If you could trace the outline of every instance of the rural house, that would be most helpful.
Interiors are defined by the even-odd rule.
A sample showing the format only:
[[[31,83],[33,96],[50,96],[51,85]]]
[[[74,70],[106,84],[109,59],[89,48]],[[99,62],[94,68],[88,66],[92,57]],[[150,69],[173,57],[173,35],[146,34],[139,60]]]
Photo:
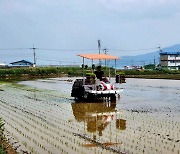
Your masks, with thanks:
[[[18,61],[10,63],[11,65],[11,67],[32,67],[33,65],[34,64],[30,62],[25,60],[20,60],[22,61]]]

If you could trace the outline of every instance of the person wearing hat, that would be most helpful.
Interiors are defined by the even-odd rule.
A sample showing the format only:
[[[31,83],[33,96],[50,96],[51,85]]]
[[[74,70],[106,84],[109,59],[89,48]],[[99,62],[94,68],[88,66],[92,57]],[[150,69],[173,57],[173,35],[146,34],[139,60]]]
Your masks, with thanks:
[[[104,77],[104,73],[101,69],[101,66],[97,66],[97,70],[94,72],[98,80],[99,79],[101,82],[102,80],[103,75]]]

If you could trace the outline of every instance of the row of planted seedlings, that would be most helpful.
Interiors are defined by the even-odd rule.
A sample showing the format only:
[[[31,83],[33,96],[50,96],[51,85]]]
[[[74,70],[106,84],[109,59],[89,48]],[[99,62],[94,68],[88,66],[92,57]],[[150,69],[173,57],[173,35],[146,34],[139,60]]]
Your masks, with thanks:
[[[27,104],[28,100],[26,100],[26,109],[29,109],[37,111],[35,113],[37,114],[43,112],[43,114],[46,113],[44,114],[48,114],[49,110],[46,110],[46,106],[44,106],[48,104],[43,102],[37,103],[39,101],[34,102],[35,101],[30,101],[32,102],[36,105],[36,108],[35,109],[31,107],[34,105],[30,103],[28,103]],[[61,111],[61,115],[65,115],[66,117],[68,116],[64,113],[62,114],[63,111],[65,111],[65,108],[62,109],[62,107],[60,113]],[[51,103],[48,107],[50,107],[50,111],[51,109],[54,105],[55,105],[54,102],[52,107]],[[62,118],[62,116],[58,116],[61,118]],[[24,100],[22,103],[22,106],[24,103],[23,104]],[[24,108],[23,109],[25,110],[25,107],[23,106]],[[43,105],[43,109],[42,111],[42,107]],[[54,110],[53,108],[53,112],[54,114]],[[39,110],[38,108],[39,105]],[[22,98],[21,96],[20,98]],[[57,109],[56,107],[55,109]],[[32,113],[31,111],[30,113]]]
[[[139,132],[138,131],[136,132],[135,133],[135,134]],[[140,118],[138,121],[141,120]],[[132,127],[134,125],[133,123]],[[137,118],[136,116],[135,118]],[[142,115],[142,117],[143,117],[143,116]],[[129,118],[129,120],[130,120],[130,119]],[[134,119],[133,118],[133,120],[134,120]],[[121,131],[121,133],[122,133],[122,132]]]
[[[36,92],[40,92],[38,93],[42,92],[40,98],[42,99],[45,97],[41,97],[43,94],[48,100],[49,96],[51,96],[49,97],[53,96],[53,98],[59,98],[64,99],[62,98],[69,99],[71,98],[69,94],[69,93],[62,91],[60,92],[53,90],[42,89],[30,87],[25,86],[21,87],[21,86],[16,87],[18,86],[14,86],[15,89],[20,89],[26,91],[33,92],[31,93],[36,94]],[[42,80],[42,82],[46,81],[46,80]],[[35,82],[37,82],[41,81],[39,80],[37,81]],[[53,82],[53,83],[57,83],[55,82],[57,81]],[[47,80],[48,81],[49,83],[49,80]]]
[[[105,134],[110,134],[112,131],[111,138],[117,138],[119,143],[119,138],[120,138],[125,146],[124,150],[125,149],[129,151],[135,151],[133,152],[137,151],[132,148],[134,148],[141,151],[147,151],[149,148],[149,151],[155,147],[157,141],[157,144],[159,142],[158,137],[154,136],[154,133],[148,133],[147,128],[147,130],[143,128],[144,124],[148,129],[150,125],[146,125],[147,120],[143,122],[144,123],[139,122],[139,117],[134,116],[130,113],[130,117],[128,112],[126,116],[126,114],[124,114],[121,116],[123,119],[127,119],[128,124],[126,130],[127,131],[118,131],[114,129],[111,130],[111,132]],[[165,142],[167,147],[164,147],[164,145],[160,146],[162,147],[157,149],[168,151],[172,152],[175,151],[171,148],[175,146],[174,145],[173,141],[172,143],[167,144],[165,140]],[[137,119],[138,120],[134,120],[134,117]],[[129,150],[128,147],[129,146],[131,147]],[[171,147],[170,149],[169,144],[171,145]],[[105,135],[105,137],[109,137],[107,136]],[[141,115],[140,115],[138,116],[143,116]],[[156,128],[154,129],[159,129],[157,128]],[[170,142],[169,139],[168,142]],[[137,144],[137,146],[134,145]],[[142,147],[141,148],[141,149],[138,148]],[[139,152],[138,150],[137,153]],[[148,118],[147,116],[146,118]],[[153,144],[154,142],[155,144]],[[152,124],[153,126],[153,123]],[[143,145],[145,146],[142,146]]]
[[[153,140],[153,139],[152,138],[152,140]]]
[[[79,130],[79,129],[78,128],[78,130]]]
[[[74,129],[75,126],[72,126],[72,123],[71,126],[68,126],[72,128],[70,129]],[[57,123],[59,121],[56,120],[55,122]],[[66,127],[69,125],[68,123]],[[79,127],[77,130],[79,131]],[[83,129],[80,130],[83,131]],[[63,108],[63,110],[64,110],[64,109]],[[78,126],[78,125],[77,124],[77,126]]]
[[[161,122],[157,119],[154,119],[153,117],[145,115],[145,114],[138,113],[136,117],[137,121],[141,121],[141,122],[139,126],[141,127],[136,130],[135,130],[134,134],[139,134],[140,138],[140,139],[144,139],[143,144],[146,141],[150,142],[151,146],[155,146],[152,144],[155,143],[155,145],[158,145],[158,143],[162,143],[159,145],[162,146],[156,149],[163,150],[163,149],[167,151],[169,150],[172,151],[176,150],[173,148],[176,147],[176,143],[174,139],[174,141],[171,141],[167,138],[164,138],[163,136],[165,131],[164,130],[168,130],[167,129],[163,124],[163,122]],[[178,130],[173,130],[174,134],[177,134]],[[159,131],[162,125],[164,129],[163,131],[163,128],[160,133]],[[134,128],[135,125],[132,124],[131,128]],[[171,145],[171,148],[170,148],[167,146]],[[145,139],[144,137],[145,135]],[[166,147],[164,147],[165,145]],[[169,143],[170,141],[170,144]]]
[[[177,153],[178,151],[178,147],[179,143],[177,141],[179,140],[172,140],[167,138],[169,137],[164,138],[163,134],[166,134],[166,132],[169,132],[169,130],[167,131],[166,125],[166,123],[164,127],[164,122],[161,122],[157,119],[153,119],[153,117],[147,115],[142,113],[133,113],[125,111],[124,112],[120,117],[127,120],[127,125],[126,130],[122,131],[112,130],[112,136],[117,137],[119,140],[119,137],[124,145],[122,146],[118,147],[122,149],[123,146],[125,151],[136,153],[143,152],[150,152],[154,151],[155,153],[162,152]],[[159,135],[159,129],[161,128],[161,124],[162,124],[165,130],[164,132],[162,129],[162,135]],[[177,135],[179,131],[180,130],[176,129],[174,131],[174,135]],[[172,125],[172,123],[177,124],[176,122],[171,122]]]
[[[22,120],[18,117],[17,116],[18,111],[17,111],[14,113],[13,114],[14,110],[10,110],[12,109],[8,107],[10,106],[6,106],[0,105],[4,107],[2,111],[1,112],[2,116],[5,117],[6,121],[6,128],[8,132],[10,132],[11,135],[17,140],[21,139],[22,144],[26,146],[26,149],[27,147],[29,152],[32,149],[30,145],[31,144],[26,144],[30,142],[31,138],[31,137],[27,131],[28,130],[30,129],[28,128],[32,128],[28,125],[26,125],[26,123],[30,124],[26,121],[26,122],[24,121],[20,121]],[[23,116],[22,113],[21,116]],[[27,145],[29,146],[28,148],[27,146]]]
[[[62,111],[66,109],[62,109],[61,111]],[[57,106],[58,106],[58,105],[57,104]]]
[[[37,107],[40,106],[40,109],[42,108],[42,105],[47,105],[42,102],[42,103],[40,102],[41,104],[37,104],[38,101],[35,102],[34,100],[33,101],[31,101],[29,103],[27,103],[28,102],[28,99],[26,99],[25,97],[21,104],[24,107],[24,105],[26,105],[27,109],[31,108],[32,105],[31,103],[35,103],[36,104],[36,109]],[[18,99],[17,96],[14,97],[14,100],[16,97]],[[44,110],[42,112],[48,112],[48,111],[44,111]],[[20,96],[20,98],[24,96]],[[13,98],[13,96],[10,97]],[[21,100],[18,101],[21,102]],[[40,112],[40,110],[37,111]],[[25,100],[25,102],[24,101]],[[29,105],[27,106],[27,105]],[[25,103],[26,102],[26,103]],[[52,105],[51,105],[52,106]]]
[[[17,131],[20,132],[22,132],[18,129],[14,127],[18,125],[16,124],[18,123],[13,123],[15,120],[11,118],[11,112],[13,111],[9,110],[5,110],[8,108],[7,107],[3,108],[4,107],[1,103],[2,110],[1,111],[1,116],[5,118],[6,122],[6,132],[7,138],[13,146],[15,149],[20,147],[20,145],[18,145],[19,143],[17,142],[18,138],[17,135]],[[26,148],[22,148],[22,145],[20,149],[21,150],[26,151],[26,150],[27,149]],[[13,128],[17,129],[15,130],[13,130]],[[11,126],[11,127],[8,126],[12,125]],[[10,136],[8,135],[11,134]],[[19,152],[21,151],[16,151]],[[18,148],[17,150],[19,150]],[[22,150],[24,149],[25,149],[25,150]],[[14,145],[15,144],[17,145]]]
[[[142,123],[143,127],[141,128],[149,129],[150,133],[149,131],[148,134],[152,134],[157,135],[162,138],[167,137],[167,139],[172,140],[176,142],[179,138],[180,134],[180,130],[179,129],[180,123],[178,121],[174,121],[166,119],[161,119],[141,113],[138,113],[136,117],[140,118],[137,120]],[[148,119],[148,124],[147,122]]]
[[[66,137],[69,133],[68,131],[67,134],[65,134]],[[19,116],[24,117],[26,115],[21,116],[21,115]],[[16,125],[18,122],[19,121],[16,121]],[[30,126],[25,126],[27,128]],[[15,115],[11,116],[14,117],[15,117]],[[22,123],[20,126],[22,127]],[[14,112],[17,113],[17,112],[18,111]],[[12,121],[13,121],[13,119],[11,119]],[[17,116],[16,118],[18,118]],[[14,122],[15,120],[14,118]],[[11,112],[12,112],[12,111],[11,110]],[[20,113],[21,113],[21,112],[20,111]],[[24,121],[25,121],[25,120],[24,119]],[[17,128],[16,127],[16,129],[17,129]],[[26,130],[27,132],[27,129]],[[71,136],[70,135],[70,137],[71,137]],[[25,141],[25,143],[26,143],[26,142]],[[72,147],[73,149],[73,146]]]

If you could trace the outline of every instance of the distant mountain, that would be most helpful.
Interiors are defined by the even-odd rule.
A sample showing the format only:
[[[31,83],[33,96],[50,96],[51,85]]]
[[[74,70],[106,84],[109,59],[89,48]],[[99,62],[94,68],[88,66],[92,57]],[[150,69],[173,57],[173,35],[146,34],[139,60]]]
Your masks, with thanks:
[[[117,66],[119,68],[121,68],[125,66],[133,66],[131,65],[140,66],[150,64],[154,64],[154,60],[156,64],[159,64],[159,52],[161,51],[156,51],[154,52],[153,52],[145,54],[134,56],[122,56],[120,61],[118,61]],[[170,47],[164,48],[163,47],[162,52],[176,51],[174,52],[180,51],[180,44],[178,44],[176,45]]]

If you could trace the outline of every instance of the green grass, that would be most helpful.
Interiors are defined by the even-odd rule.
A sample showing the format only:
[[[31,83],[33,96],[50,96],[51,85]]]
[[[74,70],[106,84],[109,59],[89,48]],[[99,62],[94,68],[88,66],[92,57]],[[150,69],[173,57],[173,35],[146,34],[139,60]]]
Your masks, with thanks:
[[[35,68],[14,68],[0,69],[0,78],[7,78],[22,77],[31,76],[31,77],[35,76],[39,76],[60,75],[66,74],[70,76],[75,74],[78,75],[82,74],[82,69],[79,67],[74,68],[76,67],[37,67]]]
[[[124,72],[126,75],[126,77],[135,78],[140,78],[155,79],[171,79],[180,80],[180,70],[167,70],[163,69],[165,70],[146,70],[142,71],[134,70],[125,70]]]
[[[0,81],[0,85],[8,83],[5,81]]]
[[[3,142],[4,138],[4,123],[1,117],[0,119],[0,154],[5,154],[6,152],[2,142]]]
[[[71,77],[76,76],[82,76],[83,72],[82,68],[80,67],[37,67],[35,68],[12,68],[0,69],[0,80],[1,80],[0,84],[2,84],[6,82],[4,81],[10,80],[12,81],[25,80],[40,78],[56,77],[67,76]],[[180,70],[169,70],[165,69],[159,70],[145,69],[144,71],[134,70],[117,70],[117,73],[124,73],[126,76],[131,77],[137,76],[141,77],[150,76],[153,78],[153,76],[162,76],[164,79],[167,75],[168,77],[168,78],[173,76],[176,78],[175,76],[177,76],[180,74]],[[92,71],[90,67],[84,70],[84,74],[93,72]],[[102,71],[103,69],[107,77],[109,73],[109,69],[105,70],[107,69],[104,67],[102,67]],[[111,76],[115,76],[114,69],[111,68],[110,73],[111,71]]]
[[[6,150],[4,146],[2,145],[4,144],[0,144],[0,154],[6,154]]]
[[[1,117],[0,119],[0,139],[2,140],[4,137],[4,133],[3,135],[4,131],[4,123]]]

